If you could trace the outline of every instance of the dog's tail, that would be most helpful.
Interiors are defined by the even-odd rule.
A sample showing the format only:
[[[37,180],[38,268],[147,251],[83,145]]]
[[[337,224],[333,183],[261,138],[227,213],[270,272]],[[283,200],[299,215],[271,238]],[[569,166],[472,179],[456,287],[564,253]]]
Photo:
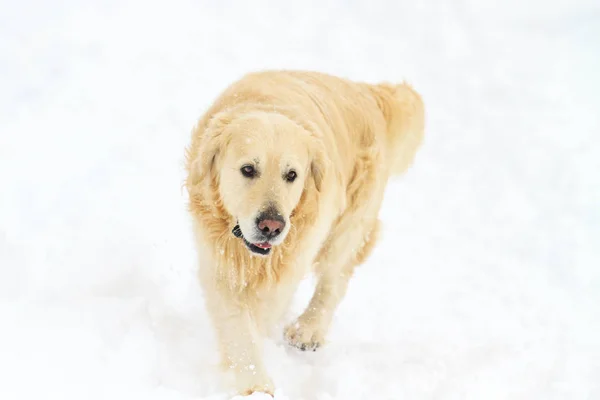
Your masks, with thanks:
[[[398,85],[382,84],[371,86],[379,107],[382,111],[387,122],[387,139],[388,157],[392,165],[390,171],[392,175],[398,175],[406,171],[411,165],[423,139],[425,120],[424,105],[420,95],[409,84],[403,83]]]

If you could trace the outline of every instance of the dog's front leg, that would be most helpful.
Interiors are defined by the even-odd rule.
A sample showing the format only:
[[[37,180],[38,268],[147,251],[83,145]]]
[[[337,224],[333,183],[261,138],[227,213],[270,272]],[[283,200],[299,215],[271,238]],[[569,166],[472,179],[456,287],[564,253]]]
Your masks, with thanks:
[[[290,344],[302,350],[315,350],[324,343],[326,334],[332,321],[336,309],[346,293],[347,287],[355,267],[366,259],[375,244],[380,224],[377,220],[369,224],[355,226],[354,229],[349,229],[337,227],[332,234],[332,238],[321,251],[316,268],[319,279],[314,293],[309,305],[301,316],[293,323],[287,326],[284,331],[284,336]],[[347,252],[348,248],[356,250]]]
[[[216,328],[223,364],[234,373],[235,384],[239,394],[248,395],[254,392],[263,392],[273,394],[274,388],[271,380],[266,372],[262,359],[261,338],[254,315],[254,310],[244,301],[226,289],[211,287],[206,290],[208,310]]]

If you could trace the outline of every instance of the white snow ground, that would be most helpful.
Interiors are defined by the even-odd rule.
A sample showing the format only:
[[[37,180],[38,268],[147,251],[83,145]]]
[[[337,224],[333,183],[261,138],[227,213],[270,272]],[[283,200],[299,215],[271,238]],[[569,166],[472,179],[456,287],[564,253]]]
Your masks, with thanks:
[[[276,399],[330,400],[335,399],[600,399],[600,9],[598,1],[458,1],[323,2],[314,0],[288,3],[174,0],[160,3],[137,0],[36,2],[0,0],[0,398],[4,400],[70,399],[228,399],[232,395],[217,382],[215,342],[194,276],[195,260],[182,188],[183,150],[194,122],[223,87],[249,70],[278,67],[315,69],[368,81],[409,79],[424,96],[428,111],[427,140],[412,171],[390,186],[382,215],[386,224],[383,239],[369,262],[359,270],[338,313],[326,348],[314,354],[297,353],[279,341],[267,342],[266,359],[279,390]],[[292,314],[300,311],[311,290],[309,281],[301,289]]]

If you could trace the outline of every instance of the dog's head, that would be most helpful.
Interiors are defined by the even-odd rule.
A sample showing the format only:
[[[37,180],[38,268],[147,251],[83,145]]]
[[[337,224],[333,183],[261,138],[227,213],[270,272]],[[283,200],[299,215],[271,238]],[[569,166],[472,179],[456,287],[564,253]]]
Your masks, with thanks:
[[[292,212],[296,209],[304,190],[321,190],[326,167],[322,144],[308,131],[290,119],[280,114],[264,112],[253,112],[241,114],[221,113],[212,118],[203,134],[195,170],[198,179],[217,178],[219,195],[225,209],[238,224],[234,232],[243,240],[250,251],[260,255],[268,255],[272,247],[282,243],[290,230]]]

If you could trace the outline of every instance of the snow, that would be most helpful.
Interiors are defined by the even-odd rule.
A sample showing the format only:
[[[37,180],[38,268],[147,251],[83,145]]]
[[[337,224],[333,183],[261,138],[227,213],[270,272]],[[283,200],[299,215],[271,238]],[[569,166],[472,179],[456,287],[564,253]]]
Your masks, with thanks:
[[[335,399],[600,399],[600,95],[600,7],[596,1],[518,1],[406,2],[307,1],[284,3],[114,0],[93,3],[70,0],[59,2],[0,2],[0,399],[33,399],[230,399],[234,395],[220,382],[214,338],[195,277],[195,256],[183,189],[183,153],[192,125],[220,90],[247,71],[264,68],[300,68],[320,70],[360,80],[409,80],[423,94],[428,111],[427,140],[409,174],[390,185],[381,215],[385,223],[383,237],[371,259],[359,269],[336,316],[327,346],[315,353],[301,353],[284,345],[281,337],[265,343],[265,358],[278,390],[276,399],[330,400]],[[297,314],[310,296],[311,280],[302,284],[289,318]]]

